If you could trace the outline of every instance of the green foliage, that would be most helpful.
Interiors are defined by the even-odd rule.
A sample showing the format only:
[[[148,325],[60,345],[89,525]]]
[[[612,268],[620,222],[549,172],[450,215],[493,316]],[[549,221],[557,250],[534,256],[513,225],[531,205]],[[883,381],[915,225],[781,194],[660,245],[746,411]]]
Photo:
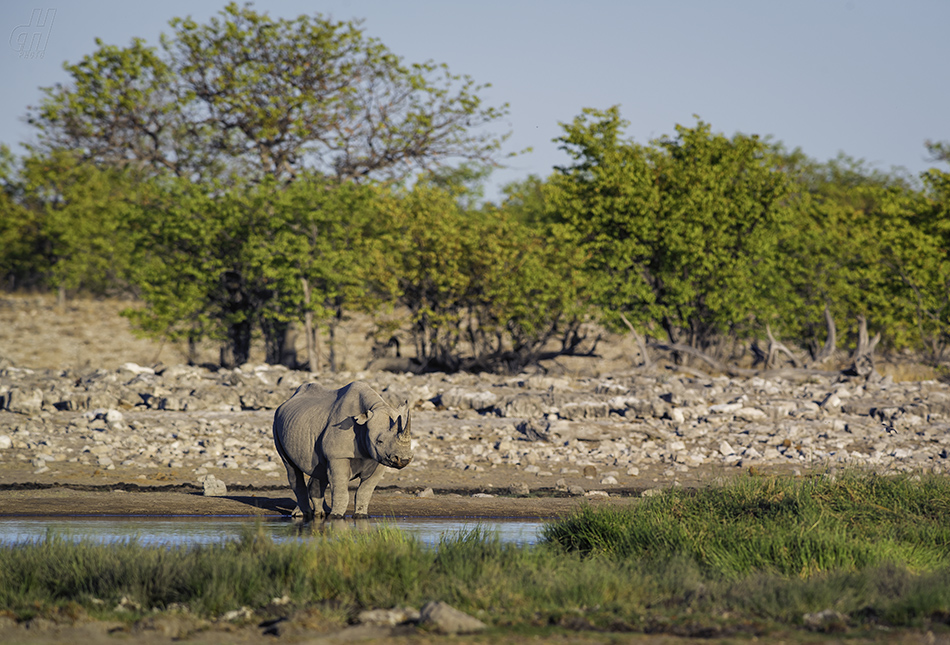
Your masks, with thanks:
[[[11,223],[22,237],[17,243],[32,253],[29,258],[21,256],[29,271],[45,274],[47,283],[54,287],[102,294],[128,291],[133,248],[131,241],[130,222],[135,219],[143,186],[133,172],[109,167],[102,168],[80,161],[74,153],[59,151],[46,156],[31,156],[25,159],[22,171],[22,197]]]
[[[48,268],[43,253],[43,236],[41,232],[41,219],[36,212],[24,207],[6,191],[1,191],[0,196],[0,277],[3,281],[3,287],[11,289],[32,284],[42,275],[46,273]]]
[[[380,224],[384,232],[374,260],[376,289],[392,302],[407,309],[417,356],[427,368],[449,369],[519,369],[536,358],[548,339],[572,329],[583,316],[577,282],[573,277],[574,249],[560,249],[544,241],[539,235],[510,218],[504,211],[489,207],[474,212],[459,205],[456,193],[422,180],[410,190],[397,192],[385,199]]]
[[[510,183],[502,187],[502,192],[505,196],[502,205],[508,216],[520,223],[536,228],[541,226],[545,220],[545,208],[544,181],[536,175],[531,175],[524,180]]]
[[[98,49],[78,63],[65,66],[71,82],[44,89],[47,97],[30,116],[44,149],[78,149],[99,163],[147,165],[155,171],[206,180],[234,173],[247,178],[292,179],[305,168],[343,179],[406,177],[416,169],[439,165],[454,157],[491,162],[503,139],[477,129],[506,115],[507,107],[486,107],[479,95],[486,87],[431,62],[406,65],[380,42],[365,35],[357,22],[302,15],[293,20],[277,19],[232,2],[205,25],[184,17],[171,20],[172,35],[161,38],[160,50],[136,38],[128,48],[97,43]]]
[[[763,142],[740,134],[730,139],[712,133],[709,125],[700,121],[693,129],[678,125],[676,138],[659,140],[647,147],[622,139],[623,122],[616,107],[605,111],[585,110],[558,139],[574,163],[558,169],[545,187],[546,206],[553,229],[584,249],[587,259],[588,285],[607,322],[616,326],[622,314],[641,328],[661,325],[675,342],[684,334],[691,345],[706,347],[718,333],[749,333],[754,318],[770,314],[766,296],[776,279],[777,237],[789,218],[782,201],[787,192],[785,176],[775,167]]]
[[[630,310],[639,324],[655,318],[647,311],[657,303],[648,269],[659,234],[656,214],[660,199],[646,151],[643,147],[620,140],[625,124],[615,107],[604,112],[587,109],[569,125],[565,125],[565,134],[558,139],[574,163],[570,166],[557,169],[544,187],[544,205],[552,226],[552,236],[580,249],[584,252],[586,286],[607,322],[616,324],[619,314]]]
[[[797,161],[787,171],[794,180],[795,191],[791,203],[795,224],[782,242],[785,281],[778,327],[801,343],[815,345],[822,343],[825,333],[820,314],[827,303],[839,325],[853,326],[858,315],[868,318],[871,329],[884,332],[886,346],[899,347],[928,345],[936,353],[946,337],[947,289],[950,265],[927,215],[934,210],[925,196],[902,178],[867,169],[862,163],[843,156],[825,164]]]
[[[253,334],[262,330],[268,343],[279,345],[288,324],[301,319],[306,308],[301,278],[307,278],[312,286],[311,309],[319,320],[335,315],[345,304],[356,303],[362,281],[359,273],[365,265],[365,246],[371,239],[371,189],[351,184],[337,184],[305,176],[284,188],[270,181],[257,184],[236,183],[209,193],[187,180],[158,180],[162,188],[136,223],[134,240],[140,252],[133,277],[148,308],[131,310],[127,314],[141,328],[151,334],[196,342],[205,337],[225,340],[233,355],[223,357],[226,365],[246,362]]]
[[[802,482],[773,478],[744,478],[732,484],[693,491],[671,490],[624,509],[586,507],[576,514],[546,528],[545,539],[569,551],[620,558],[663,559],[685,556],[716,575],[737,576],[759,570],[774,571],[784,576],[797,575],[805,577],[837,569],[863,569],[895,563],[919,572],[947,568],[950,531],[943,520],[950,505],[950,486],[943,478],[931,477],[919,482],[909,478],[850,474],[838,479],[820,477]]]

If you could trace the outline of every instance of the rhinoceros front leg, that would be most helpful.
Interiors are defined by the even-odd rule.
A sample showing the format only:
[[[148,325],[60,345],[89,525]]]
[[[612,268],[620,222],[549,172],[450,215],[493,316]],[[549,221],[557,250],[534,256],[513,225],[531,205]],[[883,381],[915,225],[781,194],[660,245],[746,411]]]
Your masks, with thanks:
[[[350,459],[346,458],[337,458],[328,460],[328,470],[331,500],[331,507],[329,519],[343,519],[349,502],[348,483],[351,477],[351,472]]]
[[[376,486],[381,479],[384,473],[384,468],[377,464],[373,472],[367,476],[363,477],[357,489],[355,497],[355,506],[354,519],[368,519],[368,506],[372,495]]]

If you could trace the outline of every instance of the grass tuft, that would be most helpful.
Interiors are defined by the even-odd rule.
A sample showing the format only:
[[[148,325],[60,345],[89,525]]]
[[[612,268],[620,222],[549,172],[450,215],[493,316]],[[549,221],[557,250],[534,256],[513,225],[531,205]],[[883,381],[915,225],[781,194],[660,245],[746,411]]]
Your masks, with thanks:
[[[853,473],[836,478],[821,476],[802,481],[779,478],[744,477],[724,486],[695,490],[673,489],[625,508],[586,508],[543,529],[543,541],[569,551],[591,556],[665,560],[679,555],[693,560],[708,574],[734,576],[759,571],[806,577],[833,570],[853,570],[895,563],[914,571],[930,571],[950,564],[950,483],[936,475],[918,480],[909,476],[891,477]]]

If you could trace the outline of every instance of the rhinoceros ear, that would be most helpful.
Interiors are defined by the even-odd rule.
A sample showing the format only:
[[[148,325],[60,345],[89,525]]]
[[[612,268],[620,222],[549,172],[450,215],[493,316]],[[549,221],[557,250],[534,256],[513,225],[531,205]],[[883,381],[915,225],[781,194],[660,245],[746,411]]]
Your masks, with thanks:
[[[355,422],[359,425],[366,425],[373,416],[374,414],[373,410],[368,410],[354,417]]]

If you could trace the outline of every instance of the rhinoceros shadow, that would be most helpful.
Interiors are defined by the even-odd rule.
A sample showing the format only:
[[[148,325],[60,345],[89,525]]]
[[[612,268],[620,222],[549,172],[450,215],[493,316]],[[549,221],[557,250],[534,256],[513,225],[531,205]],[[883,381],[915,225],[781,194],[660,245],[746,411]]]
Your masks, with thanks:
[[[297,506],[296,499],[289,497],[270,497],[258,495],[253,496],[228,494],[223,497],[252,507],[274,513],[278,513],[283,516],[290,516]]]

